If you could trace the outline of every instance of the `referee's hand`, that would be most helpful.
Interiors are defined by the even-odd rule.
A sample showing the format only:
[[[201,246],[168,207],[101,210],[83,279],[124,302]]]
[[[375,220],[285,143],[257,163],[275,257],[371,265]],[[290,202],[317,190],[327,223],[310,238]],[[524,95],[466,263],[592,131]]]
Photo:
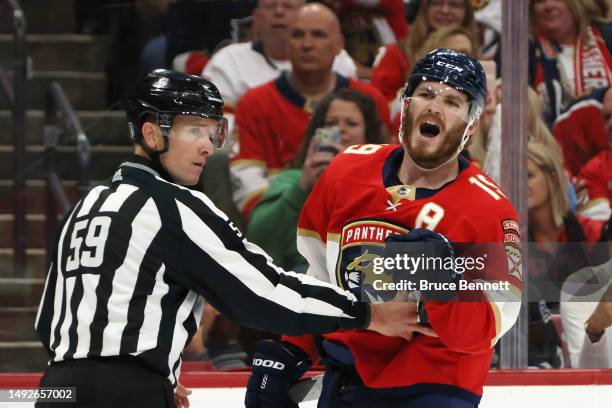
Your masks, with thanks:
[[[367,329],[376,331],[386,336],[393,337],[401,337],[407,340],[411,340],[415,332],[430,336],[437,337],[437,335],[431,327],[419,325],[418,318],[417,303],[410,301],[392,301],[379,304],[370,303],[371,317],[370,324]]]
[[[188,397],[193,391],[186,389],[179,381],[175,390],[174,399],[174,403],[176,408],[189,408],[190,406]]]

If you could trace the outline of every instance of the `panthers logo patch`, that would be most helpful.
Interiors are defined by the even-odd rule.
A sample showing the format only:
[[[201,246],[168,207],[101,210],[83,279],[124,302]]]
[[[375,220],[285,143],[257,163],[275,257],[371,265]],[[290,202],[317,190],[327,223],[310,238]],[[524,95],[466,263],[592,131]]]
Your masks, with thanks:
[[[375,259],[381,256],[384,249],[384,241],[391,234],[403,234],[409,230],[405,227],[381,220],[359,220],[350,223],[343,227],[340,239],[339,257],[336,266],[336,276],[338,285],[344,289],[350,291],[359,298],[362,286],[371,285],[374,276],[373,269],[373,263]],[[377,280],[382,277],[376,276]]]

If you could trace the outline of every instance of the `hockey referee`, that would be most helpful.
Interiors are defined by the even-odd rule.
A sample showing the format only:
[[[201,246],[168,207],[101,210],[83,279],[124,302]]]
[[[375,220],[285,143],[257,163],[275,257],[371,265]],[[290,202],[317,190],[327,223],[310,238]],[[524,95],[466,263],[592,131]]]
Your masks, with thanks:
[[[134,153],[107,182],[94,188],[67,214],[59,232],[34,328],[51,358],[39,387],[75,387],[76,403],[38,402],[36,407],[171,407],[188,405],[187,392],[178,382],[182,350],[196,331],[202,312],[204,298],[225,315],[253,328],[292,335],[331,332],[341,328],[369,328],[390,336],[409,336],[409,326],[403,319],[408,313],[408,305],[397,302],[375,305],[358,302],[352,294],[304,275],[282,270],[259,248],[245,240],[224,214],[203,193],[183,187],[196,184],[209,155],[222,145],[227,133],[227,123],[223,116],[223,102],[215,86],[202,78],[166,70],[156,70],[141,79],[127,100],[127,114]]]

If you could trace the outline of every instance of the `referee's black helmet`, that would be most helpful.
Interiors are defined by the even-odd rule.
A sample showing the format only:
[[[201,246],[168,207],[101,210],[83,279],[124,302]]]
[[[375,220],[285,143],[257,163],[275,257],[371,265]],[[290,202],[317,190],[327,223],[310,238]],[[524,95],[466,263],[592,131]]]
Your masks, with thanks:
[[[210,82],[200,77],[170,70],[158,69],[144,76],[136,85],[126,99],[126,111],[131,139],[135,142],[140,144],[142,138],[141,127],[144,120],[154,118],[159,125],[165,138],[168,137],[174,118],[178,115],[188,115],[199,116],[214,119],[219,122],[218,134],[213,143],[217,147],[221,147],[227,134],[227,121],[223,116],[223,101],[217,88]]]

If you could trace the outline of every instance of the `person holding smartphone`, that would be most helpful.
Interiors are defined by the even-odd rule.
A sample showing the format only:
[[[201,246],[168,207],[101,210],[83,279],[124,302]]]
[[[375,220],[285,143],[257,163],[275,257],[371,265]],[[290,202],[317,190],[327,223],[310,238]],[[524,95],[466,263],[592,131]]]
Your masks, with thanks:
[[[307,129],[300,153],[292,163],[292,168],[282,171],[272,183],[253,211],[246,238],[262,247],[280,266],[305,270],[306,264],[304,258],[298,253],[296,245],[296,235],[297,221],[302,207],[311,189],[330,163],[334,156],[349,146],[359,144],[374,144],[383,143],[385,139],[382,123],[373,99],[357,90],[351,89],[341,89],[325,97],[317,106]]]

